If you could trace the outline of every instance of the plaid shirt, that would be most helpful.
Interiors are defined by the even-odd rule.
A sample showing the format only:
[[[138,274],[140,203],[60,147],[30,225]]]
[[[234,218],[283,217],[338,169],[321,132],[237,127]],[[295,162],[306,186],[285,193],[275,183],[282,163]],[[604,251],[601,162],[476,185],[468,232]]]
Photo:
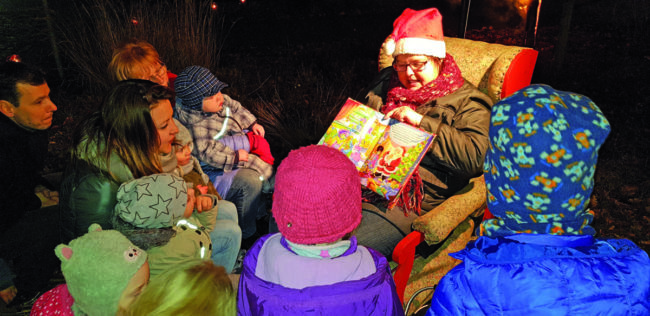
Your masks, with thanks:
[[[218,113],[206,113],[201,111],[189,110],[185,110],[180,106],[182,101],[178,99],[176,101],[177,105],[175,115],[182,124],[187,127],[192,135],[194,142],[194,148],[192,152],[199,160],[216,168],[221,169],[227,172],[237,168],[250,168],[256,170],[266,179],[270,177],[273,171],[272,166],[265,162],[253,154],[249,154],[249,161],[239,161],[235,166],[236,151],[214,138],[221,130],[226,120],[226,107],[230,108],[230,114],[227,123],[225,136],[238,135],[245,135],[243,129],[248,129],[257,122],[255,116],[245,108],[237,101],[224,94],[224,100],[223,109]]]

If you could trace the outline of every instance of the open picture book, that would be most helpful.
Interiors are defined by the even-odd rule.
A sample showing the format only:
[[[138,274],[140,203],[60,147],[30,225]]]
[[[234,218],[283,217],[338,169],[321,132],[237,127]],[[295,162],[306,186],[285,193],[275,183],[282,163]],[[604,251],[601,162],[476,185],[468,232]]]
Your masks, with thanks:
[[[352,99],[348,99],[324,134],[319,143],[339,150],[351,159],[359,171],[362,185],[382,196],[390,202],[394,202],[404,185],[418,166],[421,160],[433,142],[435,135],[394,119],[383,119],[383,114]]]

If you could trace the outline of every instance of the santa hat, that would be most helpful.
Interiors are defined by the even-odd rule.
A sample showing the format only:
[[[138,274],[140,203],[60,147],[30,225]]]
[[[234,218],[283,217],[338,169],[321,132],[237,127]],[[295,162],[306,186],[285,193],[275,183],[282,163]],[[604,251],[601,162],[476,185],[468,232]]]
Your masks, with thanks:
[[[442,16],[437,8],[431,8],[418,11],[407,8],[393,23],[393,31],[386,45],[387,52],[393,56],[404,54],[409,54],[424,55],[442,58],[446,57],[446,52],[442,24]]]

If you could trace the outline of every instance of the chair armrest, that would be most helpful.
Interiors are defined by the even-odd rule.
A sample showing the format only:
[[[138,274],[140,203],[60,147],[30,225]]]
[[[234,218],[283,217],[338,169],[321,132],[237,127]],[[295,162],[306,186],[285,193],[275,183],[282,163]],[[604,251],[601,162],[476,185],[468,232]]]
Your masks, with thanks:
[[[420,244],[424,239],[424,234],[418,231],[414,231],[410,233],[397,244],[393,251],[392,258],[397,265],[394,271],[393,276],[396,287],[396,291],[401,302],[404,303],[404,294],[412,269],[415,257],[416,246]]]
[[[476,216],[482,212],[486,204],[486,188],[483,174],[479,177],[471,179],[469,184],[438,206],[427,213],[417,218],[413,223],[414,230],[424,233],[424,239],[429,245],[436,244],[442,241],[464,220],[471,215]]]

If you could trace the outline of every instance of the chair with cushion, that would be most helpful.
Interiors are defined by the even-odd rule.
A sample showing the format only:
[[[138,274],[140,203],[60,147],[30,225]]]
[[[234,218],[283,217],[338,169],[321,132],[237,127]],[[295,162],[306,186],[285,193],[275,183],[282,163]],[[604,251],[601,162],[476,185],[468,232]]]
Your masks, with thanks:
[[[409,298],[419,289],[428,286],[435,286],[443,275],[460,262],[447,254],[463,249],[472,236],[474,225],[472,218],[479,218],[484,215],[486,191],[484,179],[480,176],[471,180],[466,187],[437,207],[417,219],[413,224],[414,231],[405,237],[394,249],[393,260],[397,265],[394,271],[394,278],[400,299]],[[467,39],[445,37],[446,51],[453,56],[464,78],[489,96],[495,103],[530,84],[538,52],[530,48],[489,43]],[[435,251],[426,257],[418,256],[415,248],[424,241],[429,245],[438,245]],[[384,53],[384,44],[379,55],[379,69],[392,65],[393,57]],[[429,291],[427,295],[419,295],[415,300],[414,307],[429,298],[433,292]]]

